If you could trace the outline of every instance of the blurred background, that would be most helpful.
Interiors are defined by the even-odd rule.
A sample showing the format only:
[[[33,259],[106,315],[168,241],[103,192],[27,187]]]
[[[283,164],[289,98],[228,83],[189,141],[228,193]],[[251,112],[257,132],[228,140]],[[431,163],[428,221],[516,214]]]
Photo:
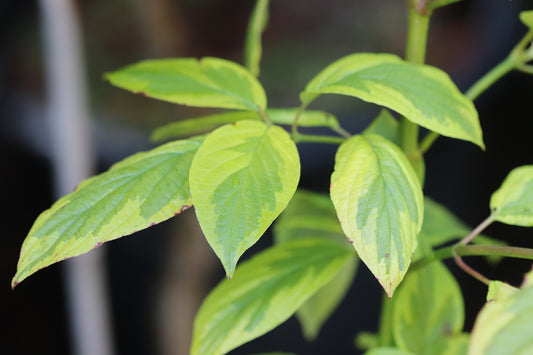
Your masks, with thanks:
[[[72,354],[71,322],[66,309],[63,262],[38,272],[12,291],[10,287],[22,242],[36,217],[55,201],[52,146],[57,138],[49,128],[49,87],[45,63],[50,44],[44,32],[43,8],[48,1],[0,1],[0,124],[2,215],[2,245],[0,249],[0,348],[3,354]],[[245,31],[254,0],[182,0],[81,0],[70,2],[80,29],[81,66],[88,100],[89,128],[85,130],[92,149],[93,173],[104,171],[113,163],[133,153],[153,147],[147,136],[158,125],[211,112],[152,100],[113,87],[102,79],[103,73],[146,58],[216,56],[242,63]],[[187,354],[193,317],[206,293],[224,276],[222,268],[200,233],[192,209],[180,216],[142,232],[111,242],[101,248],[110,312],[114,354]],[[290,0],[271,0],[270,22],[264,35],[261,80],[269,96],[269,105],[279,107],[298,106],[298,93],[320,69],[339,57],[356,52],[384,52],[403,54],[406,19],[405,2],[396,0]],[[472,144],[440,137],[426,156],[427,167],[425,192],[473,227],[489,216],[489,197],[513,167],[533,163],[533,114],[531,108],[533,76],[515,72],[506,76],[476,101],[487,148],[485,153]],[[502,59],[527,31],[518,20],[519,11],[533,9],[533,0],[465,0],[435,12],[430,29],[427,62],[447,71],[462,91]],[[261,338],[235,350],[230,354],[249,354],[265,351],[284,351],[302,354],[359,354],[352,344],[358,331],[376,331],[382,292],[369,272],[362,266],[351,289],[338,311],[329,320],[314,343],[306,343],[294,318]],[[302,188],[327,192],[336,147],[302,143],[299,147],[302,160]],[[351,98],[327,96],[316,101],[312,107],[331,111],[341,119],[343,126],[354,134],[362,130],[378,112],[380,108]],[[517,285],[532,263],[506,259],[494,266],[479,258],[470,258],[467,262],[489,277]],[[466,302],[467,331],[485,300],[485,287],[449,264],[460,282]],[[518,246],[532,246],[530,229],[494,224],[485,233]],[[269,233],[245,255],[245,258],[272,244]]]

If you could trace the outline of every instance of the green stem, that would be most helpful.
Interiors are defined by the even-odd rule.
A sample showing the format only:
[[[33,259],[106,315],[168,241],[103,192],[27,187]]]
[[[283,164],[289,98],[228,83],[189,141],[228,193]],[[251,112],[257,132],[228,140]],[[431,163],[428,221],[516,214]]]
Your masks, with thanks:
[[[333,136],[317,135],[312,135],[296,133],[291,135],[292,140],[296,143],[308,142],[315,143],[321,143],[334,144],[339,145],[346,141],[346,138]]]
[[[461,240],[458,244],[461,245],[466,245],[471,241],[478,235],[494,221],[494,215],[492,214],[487,218],[474,229],[468,236]]]
[[[484,75],[469,88],[465,94],[467,98],[473,101],[497,81],[514,69],[516,69],[527,72],[533,73],[533,67],[524,64],[533,59],[533,52],[531,48],[527,51],[525,50],[533,38],[533,29],[526,34],[505,59]],[[430,148],[433,143],[439,136],[439,134],[435,132],[430,132],[424,138],[420,146],[420,150],[423,154]]]
[[[307,105],[302,104],[299,109],[296,115],[295,116],[292,126],[292,134],[295,136],[299,135],[298,134],[298,125],[299,119],[303,111],[305,110],[306,106]]]
[[[260,115],[265,122],[268,126],[273,126],[273,123],[268,116],[264,110],[260,108],[258,108],[258,111]]]
[[[492,69],[476,82],[466,91],[465,96],[472,101],[476,99],[482,93],[493,84],[502,77],[508,73],[515,67],[516,63],[514,58],[510,55]]]
[[[410,0],[408,12],[408,30],[405,56],[407,61],[418,64],[423,64],[425,60],[428,33],[429,27],[430,15],[425,11],[426,1],[418,0]],[[403,117],[400,124],[400,144],[405,154],[422,182],[424,174],[422,160],[422,155],[418,146],[418,140],[419,126]]]

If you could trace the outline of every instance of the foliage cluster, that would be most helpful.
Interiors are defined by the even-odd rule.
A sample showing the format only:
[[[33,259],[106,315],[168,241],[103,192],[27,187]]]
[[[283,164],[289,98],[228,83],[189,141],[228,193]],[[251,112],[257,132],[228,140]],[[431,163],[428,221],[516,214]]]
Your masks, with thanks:
[[[472,231],[443,206],[423,195],[424,166],[423,155],[440,135],[468,141],[484,149],[481,127],[473,100],[503,75],[514,69],[532,73],[533,11],[523,12],[520,18],[529,30],[507,58],[463,95],[444,71],[424,64],[427,33],[432,11],[454,0],[412,0],[408,2],[409,28],[405,60],[390,54],[359,53],[348,55],[327,66],[311,79],[300,95],[300,108],[271,108],[258,77],[261,52],[261,37],[267,23],[268,0],[258,0],[251,18],[246,41],[246,66],[218,58],[146,60],[105,75],[112,85],[153,98],[182,105],[222,109],[226,111],[173,123],[155,130],[151,138],[156,142],[171,141],[147,152],[138,153],[114,165],[109,171],[82,182],[76,191],[64,197],[39,216],[23,244],[14,286],[43,267],[87,252],[105,242],[128,235],[168,219],[193,205],[204,235],[229,276],[209,294],[196,317],[191,354],[223,354],[271,330],[296,313],[306,338],[315,339],[322,325],[344,297],[355,276],[359,259],[370,269],[390,299],[384,301],[379,334],[359,335],[358,343],[369,355],[444,354],[533,354],[530,320],[533,316],[533,274],[528,274],[520,290],[487,278],[465,264],[460,256],[477,255],[533,259],[533,250],[509,246],[479,234],[493,221],[522,226],[533,226],[533,165],[515,168],[491,197],[491,215]],[[297,143],[338,144],[329,196],[297,189],[301,171]],[[385,107],[368,128],[354,136],[341,127],[334,114],[306,108],[323,93],[349,96]],[[472,334],[463,333],[464,307],[460,287],[441,260],[453,257],[461,268],[489,286],[488,302],[478,316]],[[240,256],[258,240],[279,216],[274,228],[275,245],[237,266]],[[300,132],[309,126],[330,128],[333,135],[311,135]],[[430,132],[419,140],[419,126]],[[451,246],[439,247],[460,237],[465,237]],[[398,121],[389,110],[400,114]]]

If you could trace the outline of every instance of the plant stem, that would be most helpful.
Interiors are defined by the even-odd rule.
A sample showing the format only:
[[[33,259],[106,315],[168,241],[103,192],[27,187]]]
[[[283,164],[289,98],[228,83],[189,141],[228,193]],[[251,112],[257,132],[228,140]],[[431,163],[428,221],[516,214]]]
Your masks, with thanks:
[[[468,236],[461,240],[458,244],[461,245],[467,245],[473,239],[478,235],[487,227],[494,221],[494,215],[492,214],[487,218],[474,229]]]
[[[513,49],[509,55],[492,69],[484,75],[477,81],[466,91],[465,96],[469,99],[473,101],[479,97],[480,95],[497,81],[514,69],[518,69],[527,73],[533,73],[533,67],[526,65],[527,62],[533,59],[533,53],[531,49],[527,51],[524,50],[531,41],[533,37],[533,31],[529,31]],[[422,154],[426,152],[440,135],[437,133],[432,131],[425,136],[420,146],[420,150]]]
[[[408,30],[405,57],[407,61],[418,64],[423,64],[425,61],[428,31],[429,27],[430,15],[425,12],[426,1],[418,0],[410,0],[408,12]],[[418,137],[419,129],[418,125],[403,117],[400,124],[400,145],[422,183],[424,174],[423,169],[423,165],[421,161],[422,156],[418,146]]]
[[[321,143],[336,144],[338,145],[343,143],[346,139],[347,138],[340,137],[320,135],[312,135],[296,133],[296,134],[292,133],[291,136],[294,142],[297,143],[307,142],[316,143]]]
[[[455,253],[455,250],[454,252],[454,259],[457,265],[464,271],[481,282],[487,285],[488,286],[490,282],[490,279],[489,279],[480,273],[469,266],[462,260],[460,256]]]
[[[268,116],[264,110],[260,108],[258,108],[258,111],[260,115],[265,122],[268,126],[273,126],[273,123]]]
[[[466,91],[465,96],[472,101],[476,99],[477,97],[498,80],[506,74],[510,72],[516,65],[514,58],[510,55],[497,65],[491,70],[482,77],[476,82]]]

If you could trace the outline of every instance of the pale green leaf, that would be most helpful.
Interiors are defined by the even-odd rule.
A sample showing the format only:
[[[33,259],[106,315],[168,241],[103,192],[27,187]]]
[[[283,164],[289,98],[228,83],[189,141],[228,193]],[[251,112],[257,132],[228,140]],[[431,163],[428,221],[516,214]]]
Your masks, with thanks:
[[[283,212],[275,225],[274,236],[277,244],[293,240],[320,237],[336,241],[351,248],[341,228],[333,205],[329,196],[304,190],[298,190],[287,207]],[[355,258],[347,261],[345,266],[337,273],[334,278],[325,285],[303,305],[296,313],[305,337],[309,340],[315,339],[324,323],[332,314],[344,298],[355,276],[357,265],[357,259]]]
[[[447,337],[441,353],[438,355],[467,355],[468,348],[470,339],[470,334],[466,333],[462,333],[453,336]]]
[[[371,134],[354,136],[342,144],[337,152],[334,172],[331,179],[331,196],[344,232],[352,242],[360,257],[378,280],[390,298],[406,273],[417,245],[416,237],[421,228],[423,217],[423,195],[418,179],[405,156],[398,147],[381,136]]]
[[[312,80],[301,94],[302,104],[307,105],[321,94],[338,94],[351,96],[395,110],[410,120],[439,134],[472,142],[484,148],[481,129],[477,112],[472,102],[461,93],[446,73],[434,67],[405,62],[395,55],[381,54],[360,53],[347,56],[329,65]]]
[[[118,87],[153,98],[174,103],[191,106],[251,110],[266,109],[266,95],[260,83],[244,68],[237,64],[227,60],[216,58],[207,57],[200,60],[190,58],[146,60],[106,74],[105,78],[112,84]]]
[[[206,354],[215,355],[224,354],[240,345],[264,334],[285,321],[312,295],[338,272],[348,260],[353,258],[353,252],[336,242],[321,238],[303,239],[281,244],[267,250],[255,256],[238,267],[232,280],[224,280],[211,292],[202,305],[197,315],[194,325],[194,332],[191,355],[201,355]]]
[[[392,116],[388,110],[382,109],[379,114],[372,122],[364,131],[363,133],[368,134],[377,134],[382,136],[386,138],[393,143],[399,145],[399,124],[397,120]]]
[[[150,139],[155,142],[159,142],[186,137],[197,134],[206,133],[226,124],[244,120],[254,120],[261,121],[262,119],[259,113],[252,111],[233,111],[229,112],[225,112],[173,122],[155,129],[151,134]]]
[[[533,30],[533,10],[529,10],[531,11],[524,11],[520,12],[519,16],[522,23],[526,25],[529,29]]]
[[[462,330],[464,322],[464,308],[462,295],[458,285],[453,276],[441,262],[434,262],[422,268],[414,270],[407,275],[395,298],[393,298],[393,305],[392,324],[395,343],[400,347],[417,354],[432,355],[442,355],[448,344],[448,337],[458,335]]]
[[[332,202],[329,196],[304,190],[299,189],[295,194],[288,205],[274,225],[274,237],[277,244],[296,239],[312,237],[327,237],[349,245],[338,219]]]
[[[13,280],[13,286],[38,270],[56,262],[85,253],[99,246],[103,243],[138,231],[165,220],[191,206],[188,173],[194,155],[201,144],[201,138],[172,142],[149,151],[136,154],[114,165],[109,171],[85,181],[72,193],[63,197],[38,217],[23,244],[16,274]]]
[[[357,268],[357,259],[355,258],[352,260],[348,260],[340,271],[325,285],[316,293],[303,304],[296,314],[299,321],[302,327],[303,333],[306,339],[310,341],[316,339],[323,325],[338,307],[341,302],[345,297],[354,279]]]
[[[470,228],[444,206],[436,202],[428,197],[424,197],[424,219],[421,231],[418,238],[427,242],[430,246],[435,247],[456,239],[463,238],[470,234],[473,228]]]
[[[526,281],[520,290],[516,290],[502,283],[491,282],[489,289],[488,301],[477,316],[472,333],[468,355],[524,355],[533,354],[533,285]],[[533,278],[533,273],[531,272],[526,276],[526,280]]]
[[[380,348],[375,348],[368,351],[363,355],[416,355],[412,353],[405,350],[400,349],[391,347],[378,347]]]
[[[151,140],[157,142],[186,137],[208,132],[225,124],[231,123],[243,120],[253,120],[262,121],[262,117],[258,112],[252,111],[232,111],[174,122],[155,129],[151,136]],[[310,110],[302,111],[299,121],[299,126],[306,127],[326,127],[335,128],[339,126],[337,118],[333,115],[323,111]],[[273,108],[266,110],[267,115],[273,123],[287,125],[291,126],[298,111],[297,107],[285,109]]]
[[[247,32],[245,48],[245,60],[246,66],[253,75],[257,77],[260,72],[260,62],[262,53],[261,38],[268,22],[268,12],[269,0],[257,0],[257,1],[249,22]]]
[[[209,243],[221,261],[229,277],[232,275],[239,257],[258,240],[274,220],[285,208],[295,191],[300,177],[300,167],[298,151],[286,131],[278,126],[269,127],[262,122],[252,121],[241,121],[219,128],[208,135],[193,160],[190,172],[190,182],[192,199],[200,225]]]
[[[493,211],[493,215],[495,220],[508,224],[528,227],[533,225],[533,165],[527,165],[513,169],[506,178],[501,186],[491,197],[490,206]]]

